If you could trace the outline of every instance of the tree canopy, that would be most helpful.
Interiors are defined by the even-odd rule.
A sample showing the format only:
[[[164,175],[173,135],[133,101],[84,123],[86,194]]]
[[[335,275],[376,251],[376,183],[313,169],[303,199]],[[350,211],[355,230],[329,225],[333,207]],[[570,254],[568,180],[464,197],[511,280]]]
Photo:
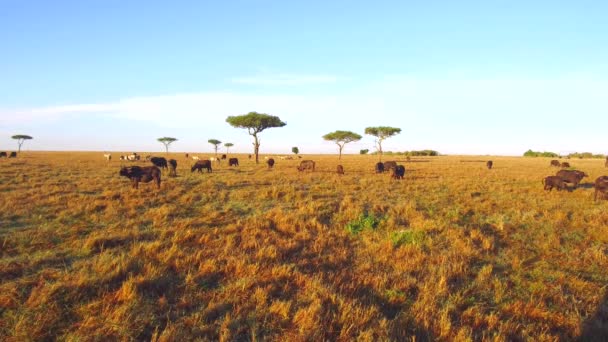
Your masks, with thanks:
[[[168,153],[168,149],[170,144],[178,140],[178,139],[171,137],[161,137],[156,140],[164,144],[166,151],[166,153]]]
[[[13,139],[17,140],[18,144],[18,151],[20,152],[22,146],[25,141],[26,140],[30,140],[34,138],[28,135],[19,134],[17,135],[13,135],[12,138]]]
[[[209,139],[208,142],[209,143],[215,146],[214,147],[214,148],[216,156],[217,156],[217,153],[218,147],[222,142],[216,139]]]
[[[292,151],[291,149],[292,153],[293,153],[297,155],[299,154],[299,148],[297,147],[292,147]]]
[[[337,130],[337,131],[329,133],[323,136],[323,139],[334,142],[338,145],[339,149],[339,159],[341,159],[341,155],[345,144],[356,141],[361,140],[362,136],[356,133],[349,131],[345,131]]]
[[[369,127],[365,128],[365,134],[371,135],[377,137],[375,142],[381,159],[382,153],[382,142],[386,139],[400,133],[402,129],[393,127],[385,126],[379,126],[377,127]]]
[[[226,153],[228,153],[230,147],[234,146],[234,144],[232,143],[228,143],[230,142],[224,144],[224,145],[226,148]]]
[[[253,136],[254,140],[253,145],[256,158],[256,163],[259,163],[259,151],[260,141],[258,134],[268,128],[281,127],[286,126],[285,122],[281,121],[279,117],[263,113],[258,113],[254,111],[247,114],[234,116],[229,116],[225,121],[232,126],[238,128],[246,128],[249,134]]]

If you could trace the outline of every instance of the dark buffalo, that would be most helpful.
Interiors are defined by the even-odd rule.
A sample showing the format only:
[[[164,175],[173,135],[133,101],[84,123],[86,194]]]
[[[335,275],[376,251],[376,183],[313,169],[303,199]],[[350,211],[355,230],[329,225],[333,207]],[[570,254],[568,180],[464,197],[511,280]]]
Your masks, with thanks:
[[[342,165],[338,165],[337,168],[337,172],[339,175],[343,175],[344,173],[344,169]]]
[[[558,177],[567,183],[572,183],[574,186],[575,189],[583,178],[588,176],[587,174],[581,171],[575,170],[561,170],[557,172],[556,176]]]
[[[189,154],[187,153],[185,153],[185,158],[188,159],[189,158]]]
[[[239,166],[239,163],[238,158],[229,158],[229,166]]]
[[[7,157],[7,153],[5,152],[0,152],[0,158],[6,158]]]
[[[378,162],[375,166],[375,169],[376,173],[383,173],[384,171],[384,164],[382,162]]]
[[[131,179],[132,184],[133,188],[138,189],[139,182],[147,183],[151,181],[155,181],[156,185],[160,190],[161,176],[161,172],[159,168],[155,166],[139,167],[141,166],[133,166],[131,167],[124,167],[120,169],[119,176],[124,176]]]
[[[167,169],[168,167],[167,160],[163,157],[150,157],[149,160],[154,165],[162,169]]]
[[[275,160],[272,158],[271,158],[267,160],[267,164],[269,168],[273,168],[274,164],[275,164]]]
[[[544,185],[544,190],[548,190],[550,191],[555,187],[558,191],[563,190],[567,190],[567,186],[566,182],[559,177],[557,176],[549,176],[542,180]]]
[[[15,151],[11,152],[10,153],[8,157],[9,158],[16,158],[17,156],[17,152],[13,152]]]
[[[299,172],[300,171],[309,170],[314,171],[315,169],[315,162],[312,160],[303,160],[297,168]]]
[[[384,170],[386,171],[390,171],[396,168],[397,166],[397,165],[396,161],[387,161],[385,162],[384,163]]]
[[[561,163],[557,160],[551,160],[550,165],[551,166],[560,167],[561,165]]]
[[[226,154],[222,154],[221,159],[223,160],[227,159],[227,155]]]
[[[198,160],[191,168],[191,172],[193,172],[196,170],[200,173],[202,173],[202,169],[204,168],[207,169],[207,173],[212,172],[211,160]]]
[[[252,159],[252,155],[250,153],[248,156],[248,159]]]
[[[405,174],[405,167],[402,165],[397,165],[396,167],[392,169],[393,173],[392,173],[391,177],[395,179],[403,179]]]
[[[560,166],[562,167],[560,168],[567,168],[571,167],[569,163],[567,162],[562,162]]]
[[[168,161],[169,167],[170,165],[169,175],[174,176],[176,176],[177,161],[175,159],[171,159]]]
[[[608,194],[608,176],[601,176],[596,179],[594,186],[595,188],[594,200],[597,201],[598,195],[598,193],[601,193],[602,197],[602,198],[606,198]]]
[[[486,165],[488,169],[492,169],[493,165],[493,161],[489,160],[490,161],[487,161]]]

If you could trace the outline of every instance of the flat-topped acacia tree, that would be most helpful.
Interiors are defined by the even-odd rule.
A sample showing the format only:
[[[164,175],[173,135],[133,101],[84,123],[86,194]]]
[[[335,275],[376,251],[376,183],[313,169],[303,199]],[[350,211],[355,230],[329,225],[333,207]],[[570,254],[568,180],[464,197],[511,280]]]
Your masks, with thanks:
[[[21,148],[25,140],[30,140],[34,138],[32,136],[26,135],[18,134],[20,135],[13,135],[12,138],[13,139],[17,140],[18,144],[18,152],[20,153]]]
[[[376,137],[376,141],[375,141],[377,149],[379,154],[380,161],[383,153],[382,148],[382,143],[385,139],[393,136],[400,133],[402,129],[398,128],[385,126],[379,126],[377,127],[369,127],[365,128],[365,134],[372,135]]]
[[[217,153],[218,147],[222,142],[216,139],[209,139],[208,142],[213,145],[214,145],[215,155],[217,159]]]
[[[225,143],[224,145],[226,148],[226,154],[228,154],[229,150],[230,146],[231,147],[235,145],[232,143]]]
[[[171,137],[161,137],[163,138],[158,138],[157,141],[161,142],[165,147],[167,155],[168,153],[168,149],[170,144],[178,140],[178,139]]]
[[[339,159],[341,159],[342,150],[347,143],[358,141],[363,137],[356,133],[349,131],[345,131],[337,130],[337,131],[323,135],[323,139],[334,142],[338,145],[339,149]]]
[[[247,114],[235,116],[230,116],[225,120],[232,126],[238,128],[246,128],[251,136],[253,136],[254,140],[253,144],[256,163],[259,163],[259,153],[260,141],[258,134],[268,128],[281,127],[285,126],[287,124],[281,121],[279,117],[266,114],[264,113],[250,112]]]

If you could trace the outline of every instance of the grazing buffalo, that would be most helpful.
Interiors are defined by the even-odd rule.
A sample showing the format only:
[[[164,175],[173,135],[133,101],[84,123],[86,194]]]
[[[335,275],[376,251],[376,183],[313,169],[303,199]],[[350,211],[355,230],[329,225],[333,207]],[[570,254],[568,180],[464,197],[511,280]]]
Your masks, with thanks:
[[[560,167],[561,165],[561,163],[557,160],[551,160],[550,165],[551,166]]]
[[[227,155],[226,154],[222,154],[221,159],[223,160],[227,159]]]
[[[11,152],[10,153],[8,157],[9,158],[16,158],[17,156],[17,152],[13,152],[15,151]]]
[[[337,172],[339,175],[343,175],[344,173],[344,169],[342,165],[337,165]]]
[[[0,152],[0,158],[6,158],[7,157],[7,153],[5,152]]]
[[[152,164],[162,169],[167,169],[168,167],[167,160],[163,157],[152,157],[148,159]]]
[[[606,198],[608,194],[608,176],[601,176],[596,179],[594,186],[595,188],[594,200],[597,201],[598,195],[598,193],[601,193],[602,197],[602,198]]]
[[[490,161],[487,161],[486,165],[488,169],[492,169],[493,165],[493,161],[489,160]]]
[[[542,183],[544,184],[544,190],[548,190],[550,191],[555,187],[558,191],[567,189],[567,185],[566,182],[559,177],[557,176],[549,176],[545,178],[544,178]]]
[[[376,173],[383,173],[384,171],[384,164],[382,162],[378,162],[375,166],[375,169]]]
[[[174,176],[176,176],[177,161],[175,159],[171,159],[168,161],[169,167],[170,165],[169,175]]]
[[[573,183],[575,189],[583,178],[588,176],[587,174],[581,171],[575,170],[561,170],[557,172],[556,176],[563,180],[564,182],[569,183]]]
[[[298,171],[310,170],[314,172],[315,168],[315,162],[312,160],[303,160],[298,167],[297,166]]]
[[[275,164],[275,160],[273,158],[270,158],[267,160],[267,164],[269,168],[273,168],[274,164]]]
[[[403,179],[405,174],[405,167],[402,165],[397,165],[396,167],[392,169],[393,173],[392,173],[391,177],[395,179]]]
[[[191,168],[191,172],[193,172],[196,170],[200,173],[202,173],[202,169],[204,168],[208,170],[207,171],[208,173],[212,172],[211,160],[198,160]]]
[[[571,167],[569,163],[567,162],[562,162],[560,166],[562,167],[560,168],[567,168]]]
[[[139,182],[147,183],[151,181],[155,181],[156,185],[160,190],[161,177],[161,173],[160,169],[155,166],[139,167],[141,166],[133,166],[131,167],[124,167],[120,169],[119,176],[124,176],[131,179],[132,184],[133,188],[138,189]]]
[[[397,166],[397,165],[396,161],[388,161],[384,162],[384,170],[387,171],[391,171],[391,170],[396,168]]]
[[[239,163],[238,158],[229,158],[229,166],[239,166]]]

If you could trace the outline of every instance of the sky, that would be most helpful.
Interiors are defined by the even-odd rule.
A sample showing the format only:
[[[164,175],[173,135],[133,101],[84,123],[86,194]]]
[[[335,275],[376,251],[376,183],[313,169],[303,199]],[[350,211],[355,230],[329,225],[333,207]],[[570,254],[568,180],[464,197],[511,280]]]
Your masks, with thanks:
[[[88,1],[0,0],[0,150],[16,150],[13,134],[27,134],[35,137],[23,146],[29,150],[164,151],[157,138],[167,136],[178,138],[170,150],[212,152],[208,139],[234,143],[233,152],[251,153],[252,140],[245,130],[231,127],[225,118],[254,111],[278,116],[288,125],[261,132],[261,153],[289,153],[294,145],[303,153],[337,153],[337,146],[321,137],[334,130],[349,130],[365,136],[358,142],[347,144],[344,153],[357,153],[361,149],[374,149],[374,137],[364,134],[365,126],[399,126],[403,132],[383,142],[384,151],[433,149],[445,154],[521,155],[525,150],[608,153],[606,130],[608,119],[608,1],[290,1],[146,1],[92,0]]]

